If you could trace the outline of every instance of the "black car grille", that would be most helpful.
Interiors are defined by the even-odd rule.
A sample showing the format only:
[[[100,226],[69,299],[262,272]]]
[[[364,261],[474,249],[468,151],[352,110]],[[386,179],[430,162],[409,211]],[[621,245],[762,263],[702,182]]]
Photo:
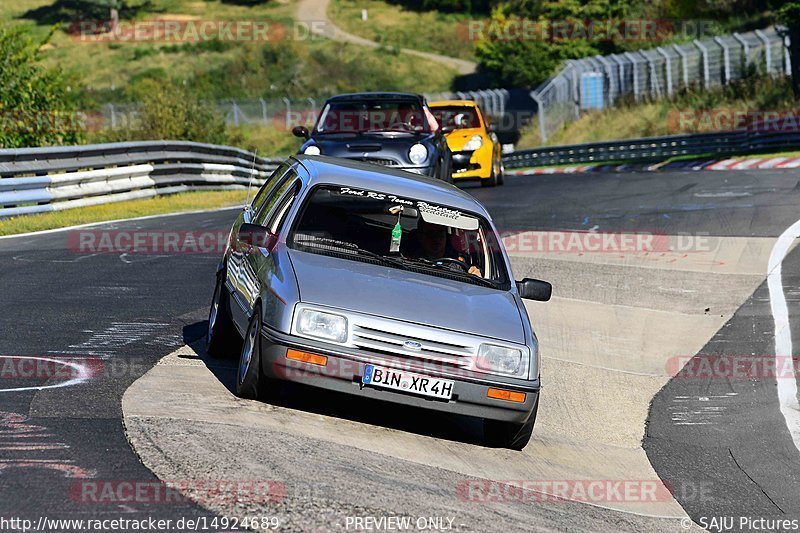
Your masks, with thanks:
[[[378,165],[387,166],[398,166],[399,164],[396,160],[387,158],[361,157],[350,157],[346,159],[366,162]]]

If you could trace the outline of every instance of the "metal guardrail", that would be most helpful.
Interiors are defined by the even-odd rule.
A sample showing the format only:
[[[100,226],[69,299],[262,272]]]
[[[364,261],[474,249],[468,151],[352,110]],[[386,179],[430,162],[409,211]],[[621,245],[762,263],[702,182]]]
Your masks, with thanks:
[[[260,158],[247,151],[229,147],[190,142],[170,141],[146,141],[77,146],[0,150],[0,217],[46,212],[193,190],[214,189],[233,189],[260,186],[268,174],[276,167],[280,160]]]
[[[518,151],[503,158],[505,168],[518,168],[579,163],[627,162],[644,162],[659,161],[678,156],[725,156],[729,155],[791,150],[800,148],[800,132],[727,131],[710,133],[677,135],[548,147]]]

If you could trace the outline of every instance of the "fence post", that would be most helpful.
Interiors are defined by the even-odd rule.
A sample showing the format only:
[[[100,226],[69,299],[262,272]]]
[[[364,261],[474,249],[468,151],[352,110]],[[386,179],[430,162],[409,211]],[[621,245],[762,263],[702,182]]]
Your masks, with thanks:
[[[116,127],[116,115],[115,108],[113,104],[109,103],[110,104],[107,104],[109,110],[109,114],[111,123],[111,129],[115,129]]]
[[[731,81],[731,77],[730,60],[729,48],[719,36],[715,36],[714,40],[718,45],[722,47],[723,51],[724,67],[724,72],[725,84],[727,84]]]
[[[632,72],[633,84],[635,100],[638,101],[640,100],[640,90],[638,74],[637,62],[634,56],[629,52],[625,52],[624,54],[627,59],[631,62],[632,66]]]
[[[264,125],[268,125],[268,117],[267,106],[266,102],[263,98],[259,98],[260,106],[261,104],[262,114],[262,118]]]
[[[744,61],[743,63],[745,67],[750,64],[750,46],[748,42],[738,33],[734,33],[733,36],[743,47]]]
[[[765,47],[766,74],[769,74],[771,70],[772,65],[771,48],[771,44],[768,37],[760,30],[755,30],[756,36],[764,43]]]
[[[673,45],[673,48],[676,52],[680,56],[682,65],[683,82],[684,88],[689,87],[689,77],[688,60],[687,53],[683,50],[677,45]]]
[[[710,81],[710,71],[709,64],[708,51],[704,44],[698,40],[694,40],[693,42],[701,52],[703,59],[703,66],[704,88],[708,88]]]
[[[535,91],[531,91],[530,96],[537,104],[537,112],[539,125],[541,144],[544,145],[547,141],[547,137],[545,123],[544,107],[542,99],[539,96]]]
[[[661,97],[661,92],[660,87],[658,81],[657,70],[656,65],[654,60],[643,51],[639,51],[639,55],[644,58],[649,68],[650,74],[650,92],[652,96]]]
[[[671,63],[671,58],[662,47],[657,47],[656,50],[665,60],[666,73],[667,93],[669,96],[673,96],[673,85]]]
[[[234,122],[234,125],[238,127],[239,125],[239,113],[238,106],[235,100],[232,100],[232,110]]]
[[[607,106],[610,107],[615,99],[619,91],[616,86],[616,82],[613,75],[613,67],[609,61],[609,60],[602,56],[597,56],[597,60],[603,65],[605,70],[607,79],[608,79]]]
[[[791,58],[789,50],[790,48],[790,39],[788,35],[785,35],[783,40],[784,46],[784,57],[785,71],[787,76],[791,76]]]
[[[315,118],[317,115],[317,108],[315,99],[314,99],[310,97],[306,99],[309,103],[311,107],[312,112]]]
[[[619,84],[619,94],[620,96],[627,92],[626,87],[625,81],[624,66],[624,62],[619,56],[615,55],[610,55],[611,58],[617,65]]]

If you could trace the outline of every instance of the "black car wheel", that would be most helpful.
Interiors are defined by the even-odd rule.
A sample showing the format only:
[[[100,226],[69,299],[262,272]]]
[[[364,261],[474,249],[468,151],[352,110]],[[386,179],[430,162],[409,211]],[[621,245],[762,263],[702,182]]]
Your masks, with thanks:
[[[498,166],[497,179],[497,184],[499,185],[503,185],[504,183],[504,177],[505,173],[504,166],[501,156]]]
[[[484,419],[484,440],[487,446],[507,448],[519,451],[525,448],[531,437],[538,411],[539,399],[537,398],[536,404],[529,418],[522,424],[494,420]]]
[[[205,347],[208,354],[217,358],[233,356],[239,350],[242,340],[234,325],[230,314],[228,293],[225,283],[225,272],[223,271],[218,274],[214,293],[209,312]]]

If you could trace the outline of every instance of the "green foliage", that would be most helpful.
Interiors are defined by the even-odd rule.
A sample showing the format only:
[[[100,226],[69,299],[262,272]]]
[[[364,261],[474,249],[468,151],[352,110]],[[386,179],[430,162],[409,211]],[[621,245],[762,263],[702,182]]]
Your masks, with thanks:
[[[777,12],[777,19],[779,23],[791,27],[800,25],[800,2],[794,1],[785,3]]]
[[[107,141],[138,140],[185,140],[218,144],[224,144],[229,140],[224,119],[213,107],[200,100],[194,91],[189,90],[183,85],[162,80],[145,79],[135,83],[131,90],[133,99],[142,103],[136,120],[121,129],[107,132]]]
[[[23,29],[0,26],[0,147],[8,148],[78,143],[82,137],[83,125],[80,115],[75,113],[76,102],[70,91],[69,82],[59,70],[44,68],[39,61],[39,47],[44,43],[34,43]]]

